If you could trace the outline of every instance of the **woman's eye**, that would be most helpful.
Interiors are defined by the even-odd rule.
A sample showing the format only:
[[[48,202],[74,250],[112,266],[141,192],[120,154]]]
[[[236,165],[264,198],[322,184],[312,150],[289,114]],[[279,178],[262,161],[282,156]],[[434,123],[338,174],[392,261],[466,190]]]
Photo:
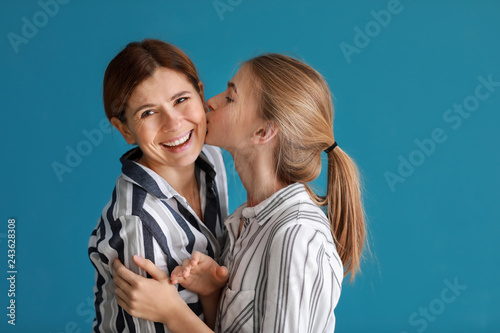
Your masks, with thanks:
[[[178,99],[176,99],[174,104],[176,105],[184,102],[189,98],[185,97],[182,97]]]
[[[144,111],[141,115],[141,118],[144,118],[149,116],[155,113],[154,112],[153,110],[148,110]]]
[[[228,96],[226,96],[226,101],[229,103],[233,103],[231,102],[235,101]]]

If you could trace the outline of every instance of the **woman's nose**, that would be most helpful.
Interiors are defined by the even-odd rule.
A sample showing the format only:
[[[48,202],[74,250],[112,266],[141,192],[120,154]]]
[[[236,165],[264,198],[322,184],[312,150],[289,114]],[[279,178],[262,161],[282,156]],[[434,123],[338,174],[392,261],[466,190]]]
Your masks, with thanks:
[[[167,132],[174,132],[180,129],[182,122],[182,115],[178,112],[175,110],[168,110],[164,111],[161,118],[162,124],[162,131]]]

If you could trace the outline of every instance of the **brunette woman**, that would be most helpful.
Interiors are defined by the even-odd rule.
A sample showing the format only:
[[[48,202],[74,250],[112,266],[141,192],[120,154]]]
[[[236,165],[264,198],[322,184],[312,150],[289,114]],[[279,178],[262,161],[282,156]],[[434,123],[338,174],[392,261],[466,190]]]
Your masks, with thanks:
[[[106,206],[89,242],[89,256],[96,270],[94,332],[163,332],[168,330],[163,324],[132,317],[119,306],[115,295],[111,264],[116,257],[134,272],[146,278],[146,272],[133,262],[132,255],[138,254],[156,264],[163,271],[169,273],[195,251],[199,251],[216,260],[220,258],[223,242],[223,221],[227,215],[227,186],[224,166],[220,149],[204,145],[206,130],[206,109],[203,92],[203,85],[191,60],[177,47],[158,40],[147,40],[128,44],[109,64],[105,73],[103,86],[104,106],[107,117],[128,143],[137,146],[124,154],[120,160],[122,164],[122,173],[118,179],[110,201]],[[175,301],[200,318],[205,318],[202,309],[211,310],[209,306],[203,307],[197,294],[181,287],[169,301]],[[213,314],[205,313],[208,318],[213,318]]]

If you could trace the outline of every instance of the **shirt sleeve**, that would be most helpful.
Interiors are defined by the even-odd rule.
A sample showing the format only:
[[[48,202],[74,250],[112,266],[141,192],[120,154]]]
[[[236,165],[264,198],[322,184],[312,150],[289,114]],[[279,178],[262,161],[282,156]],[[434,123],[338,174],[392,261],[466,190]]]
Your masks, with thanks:
[[[342,275],[342,269],[332,238],[322,232],[303,224],[295,224],[280,230],[273,239],[270,250],[269,269],[263,313],[263,319],[262,332],[333,332],[335,324],[335,317],[333,312],[340,296]]]
[[[113,281],[111,266],[114,259],[119,258],[126,267],[139,275],[146,276],[145,271],[137,266],[132,259],[133,255],[139,255],[144,256],[144,251],[143,230],[140,218],[136,216],[122,216],[117,219],[107,223],[102,217],[100,223],[92,235],[89,244],[89,256],[96,270],[95,277],[94,296],[94,300],[96,315],[93,326],[93,332],[122,332],[126,327],[130,331],[155,331],[154,327],[154,323],[144,320],[132,317],[118,306],[115,296],[115,285]]]

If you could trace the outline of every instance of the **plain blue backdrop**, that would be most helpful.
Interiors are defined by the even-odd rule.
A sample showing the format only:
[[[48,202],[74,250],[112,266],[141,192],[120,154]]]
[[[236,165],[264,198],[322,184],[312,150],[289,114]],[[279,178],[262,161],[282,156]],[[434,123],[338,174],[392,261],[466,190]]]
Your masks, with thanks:
[[[1,332],[87,332],[91,330],[94,270],[87,256],[88,239],[120,173],[119,156],[128,149],[119,133],[105,125],[101,94],[103,73],[108,63],[128,42],[150,37],[172,42],[186,51],[197,64],[209,98],[223,90],[238,62],[267,51],[292,53],[305,60],[325,76],[335,96],[336,117],[334,127],[337,141],[359,164],[365,187],[364,195],[370,234],[371,254],[366,255],[361,274],[352,285],[345,281],[336,314],[338,332],[500,332],[500,259],[497,244],[500,233],[499,195],[500,51],[500,3],[496,1],[459,1],[387,0],[365,1],[248,0],[192,1],[86,1],[66,0],[16,1],[3,1],[0,16],[0,87],[2,159],[0,241],[0,328]],[[16,251],[15,297],[8,297],[8,219],[15,219]],[[245,193],[227,155],[231,211],[245,200]],[[16,326],[7,323],[11,298],[16,300]],[[322,174],[315,184],[324,189],[326,177]]]

